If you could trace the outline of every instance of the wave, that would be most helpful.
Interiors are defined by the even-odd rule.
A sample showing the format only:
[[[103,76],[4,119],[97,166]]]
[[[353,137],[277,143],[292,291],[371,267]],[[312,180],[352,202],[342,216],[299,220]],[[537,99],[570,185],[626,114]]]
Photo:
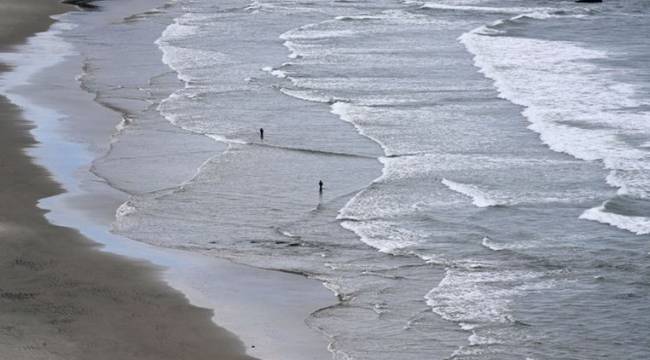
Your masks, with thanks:
[[[261,11],[274,9],[274,7],[272,4],[260,2],[260,1],[255,0],[245,7],[245,9],[254,13]]]
[[[565,280],[547,279],[549,272],[513,269],[499,269],[503,265],[496,264],[484,266],[480,263],[469,261],[463,266],[458,265],[446,269],[445,276],[436,287],[429,291],[425,296],[426,303],[431,307],[433,311],[444,319],[458,324],[462,330],[471,332],[468,338],[469,347],[462,346],[455,351],[450,358],[461,357],[465,355],[471,355],[473,350],[478,350],[477,345],[486,345],[505,344],[512,341],[512,332],[521,333],[517,327],[525,324],[514,317],[512,306],[516,299],[522,297],[559,286]],[[505,331],[490,331],[495,327],[485,326],[490,323]]]
[[[482,240],[482,245],[487,248],[494,251],[501,251],[506,249],[506,247],[500,244],[495,243],[490,239],[488,237],[484,237]]]
[[[299,12],[310,12],[314,10],[308,6],[303,7],[297,6],[296,7],[297,3],[289,3],[284,7],[282,2],[265,2],[257,0],[253,0],[250,4],[246,5],[243,9],[253,14],[279,12],[288,12],[292,13]],[[306,1],[303,5],[309,5]]]
[[[199,26],[189,25],[201,20],[205,21],[212,18],[208,16],[203,16],[191,13],[187,13],[174,19],[173,23],[167,26],[155,43],[163,53],[162,62],[177,73],[177,78],[183,82],[184,86],[171,94],[157,105],[157,111],[168,121],[173,125],[189,132],[205,136],[218,142],[242,144],[247,143],[241,140],[228,138],[222,135],[208,132],[191,124],[183,123],[181,116],[174,108],[174,104],[185,98],[191,98],[198,95],[190,90],[199,87],[202,82],[210,84],[211,70],[220,65],[231,65],[237,62],[226,54],[219,52],[194,48],[190,48],[176,45],[197,34]]]
[[[484,237],[481,242],[481,245],[493,251],[516,250],[521,249],[525,249],[534,248],[542,245],[534,242],[520,242],[508,244],[504,243],[500,243],[493,240],[488,237]]]
[[[474,63],[486,77],[492,79],[501,97],[524,107],[523,114],[530,122],[529,128],[539,134],[541,140],[552,150],[568,154],[580,160],[599,161],[611,172],[607,179],[608,184],[619,188],[619,194],[633,194],[640,197],[648,197],[649,186],[650,156],[646,150],[624,141],[623,137],[645,136],[650,130],[647,112],[629,111],[624,109],[639,109],[645,103],[637,97],[635,87],[618,79],[613,69],[603,69],[593,61],[608,59],[612,55],[607,52],[588,48],[575,43],[486,34],[484,26],[462,35],[459,39],[474,56]],[[582,218],[603,222],[637,233],[645,233],[643,221],[609,213],[604,213],[598,208],[586,211]]]
[[[274,76],[281,79],[284,79],[288,77],[288,75],[286,71],[278,70],[279,69],[274,69],[271,67],[263,67],[262,70],[269,73]]]
[[[341,119],[354,125],[358,132],[380,144],[385,151],[383,176],[352,199],[340,211],[338,219],[341,226],[356,233],[364,243],[384,253],[401,254],[417,252],[431,236],[431,230],[418,232],[419,227],[404,225],[404,219],[396,216],[404,214],[411,215],[421,211],[418,207],[434,201],[449,202],[462,200],[462,208],[467,207],[468,202],[462,197],[451,193],[445,187],[469,197],[476,206],[485,207],[505,205],[506,201],[478,186],[449,180],[429,181],[444,167],[462,169],[461,165],[467,166],[470,161],[484,167],[510,167],[516,162],[530,166],[530,159],[490,159],[486,161],[474,155],[424,154],[434,148],[422,148],[420,142],[414,141],[415,145],[396,144],[392,139],[406,140],[406,127],[399,127],[400,123],[388,121],[395,119],[395,113],[379,107],[363,106],[363,100],[339,98],[334,88],[348,88],[349,82],[328,83],[315,90],[300,87],[280,89],[284,94],[305,100],[329,104],[331,112]],[[453,263],[442,282],[427,294],[427,303],[445,319],[473,324],[483,322],[514,323],[510,314],[510,305],[514,298],[526,293],[530,281],[535,282],[540,274],[490,269],[483,263],[459,265],[460,260]],[[331,61],[328,56],[337,50],[313,46],[310,42],[327,42],[322,40],[328,38],[344,41],[350,36],[360,32],[344,30],[319,30],[309,25],[298,31],[287,32],[281,39],[290,51],[289,57],[305,65],[313,65],[314,61]],[[202,79],[200,69],[230,59],[217,53],[197,53],[172,44],[169,39],[160,41],[166,62],[172,66],[189,88]],[[304,70],[302,66],[273,68],[260,65],[254,70],[263,70],[278,78],[291,80],[294,71]],[[384,15],[370,16],[363,15],[356,18],[351,16],[335,18],[340,22],[348,21],[349,26],[380,19]],[[417,184],[424,189],[398,189],[402,180],[406,181],[425,177],[428,181]],[[483,337],[474,332],[471,345],[496,343],[499,339]],[[428,88],[418,88],[417,79],[406,79],[403,89],[425,92]],[[169,36],[182,36],[196,30],[186,26],[174,34],[173,28],[169,28]],[[454,199],[440,199],[432,192],[426,192],[430,187],[445,195],[452,194]],[[398,186],[379,189],[379,182],[389,179]],[[396,90],[392,81],[386,88],[386,97],[395,96]],[[238,142],[220,135],[205,134],[219,141]],[[502,249],[506,246],[484,240],[484,246]],[[377,123],[395,132],[382,134],[377,131]],[[430,261],[439,260],[434,255],[417,255]],[[175,124],[179,121],[168,111],[164,114]],[[412,112],[399,114],[409,121],[413,120]],[[353,98],[354,90],[342,94]],[[381,85],[374,79],[369,79],[373,86]],[[406,91],[400,91],[398,95],[412,96]],[[332,286],[337,295],[345,293]],[[216,63],[204,62],[209,60],[214,55]],[[409,127],[418,128],[413,122],[408,122]],[[309,77],[301,77],[304,82],[310,81]],[[429,284],[420,295],[434,285]],[[394,104],[385,100],[381,105]],[[247,245],[235,244],[235,249]],[[431,123],[431,116],[424,117]],[[467,160],[463,164],[457,160]],[[289,232],[282,236],[292,236]],[[301,149],[288,150],[311,151]],[[424,132],[430,129],[419,129]]]
[[[327,39],[341,37],[346,37],[351,36],[358,35],[358,32],[353,31],[349,30],[338,30],[334,29],[330,30],[315,30],[317,29],[310,30],[310,27],[301,27],[296,29],[288,31],[280,36],[280,39],[285,40],[312,40]]]
[[[230,144],[237,144],[244,145],[249,144],[249,143],[243,140],[237,139],[233,139],[225,137],[221,135],[215,134],[204,134],[208,137],[218,142],[220,142]]]
[[[435,10],[464,11],[469,11],[483,13],[494,14],[515,15],[507,20],[498,20],[493,25],[500,25],[504,23],[527,18],[541,20],[559,17],[574,17],[581,18],[593,13],[594,10],[578,8],[561,10],[556,8],[538,7],[496,7],[482,6],[460,5],[452,5],[432,3],[426,3],[420,8]]]
[[[650,196],[650,174],[649,169],[628,169],[624,171],[616,170],[611,171],[606,178],[606,182],[613,187],[618,188],[617,195],[622,196],[627,196],[642,199],[648,199]]]
[[[128,230],[133,228],[137,226],[137,223],[133,221],[133,217],[137,216],[138,210],[132,198],[121,204],[115,211],[115,220],[112,224],[112,231],[118,232]]]
[[[450,189],[457,192],[467,196],[471,198],[474,205],[478,207],[489,207],[506,205],[507,203],[501,200],[495,199],[491,197],[488,193],[478,188],[477,186],[473,185],[459,183],[442,178],[441,182]]]
[[[421,236],[414,232],[400,227],[398,224],[386,221],[356,221],[344,220],[339,224],[344,228],[354,232],[359,236],[362,242],[384,253],[398,254],[398,250],[417,245]]]
[[[529,271],[509,270],[470,270],[459,268],[447,268],[445,276],[441,282],[425,296],[428,305],[438,314],[446,320],[467,324],[486,323],[513,323],[510,306],[515,297],[525,295],[528,288],[523,287],[530,282],[538,282],[543,273]],[[499,283],[522,284],[518,286],[499,286]]]
[[[613,213],[606,210],[607,201],[600,206],[593,208],[587,210],[581,214],[580,219],[590,220],[609,225],[632,232],[638,235],[645,235],[650,234],[650,218],[639,216],[630,216]]]
[[[365,114],[364,107],[354,105],[350,103],[337,101],[331,105],[331,112],[334,114],[339,116],[342,120],[353,124],[359,134],[370,139],[381,146],[385,155],[390,156],[391,152],[390,150],[383,142],[367,133],[364,128],[360,123],[365,119]]]
[[[481,336],[474,332],[468,339],[470,346],[485,345],[493,345],[503,343],[499,340],[491,337],[484,336]]]
[[[548,8],[522,7],[495,7],[483,6],[461,5],[453,5],[434,3],[426,3],[420,6],[424,9],[441,10],[464,11],[482,12],[496,14],[510,14],[519,15],[524,13],[543,12],[550,12],[557,11],[557,9]]]

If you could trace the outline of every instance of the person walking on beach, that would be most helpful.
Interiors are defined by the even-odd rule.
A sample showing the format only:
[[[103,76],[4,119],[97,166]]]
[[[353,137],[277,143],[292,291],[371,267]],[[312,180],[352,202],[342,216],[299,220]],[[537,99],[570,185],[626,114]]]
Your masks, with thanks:
[[[260,139],[262,141],[264,141],[264,129],[262,128],[259,129]]]
[[[320,180],[319,183],[319,194],[322,194],[323,192],[323,187],[324,185],[322,180]]]

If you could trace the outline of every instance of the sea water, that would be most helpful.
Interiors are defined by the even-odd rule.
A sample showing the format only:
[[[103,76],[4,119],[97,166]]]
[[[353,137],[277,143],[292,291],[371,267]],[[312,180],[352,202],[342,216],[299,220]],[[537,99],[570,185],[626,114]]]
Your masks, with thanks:
[[[95,163],[96,172],[132,197],[118,209],[114,231],[138,241],[225,258],[261,267],[299,273],[321,280],[341,300],[339,305],[313,312],[307,324],[329,338],[335,359],[646,359],[650,357],[650,113],[650,39],[650,4],[644,0],[608,1],[602,4],[577,4],[571,1],[476,0],[412,1],[178,0],[137,19],[166,25],[153,39],[160,49],[157,66],[148,63],[137,69],[151,75],[143,112],[129,115],[114,137],[110,153]],[[90,57],[84,83],[110,102],[111,79],[100,74],[111,64],[94,64]],[[326,185],[322,194],[318,192],[319,179]]]

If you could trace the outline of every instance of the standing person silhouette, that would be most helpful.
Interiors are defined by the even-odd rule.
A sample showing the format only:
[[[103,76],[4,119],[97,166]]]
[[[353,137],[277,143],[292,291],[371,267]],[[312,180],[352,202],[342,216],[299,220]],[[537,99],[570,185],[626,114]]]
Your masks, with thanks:
[[[320,180],[319,183],[319,194],[322,194],[323,192],[323,187],[324,185],[322,180]]]
[[[264,129],[262,128],[259,129],[260,139],[262,141],[264,141]]]

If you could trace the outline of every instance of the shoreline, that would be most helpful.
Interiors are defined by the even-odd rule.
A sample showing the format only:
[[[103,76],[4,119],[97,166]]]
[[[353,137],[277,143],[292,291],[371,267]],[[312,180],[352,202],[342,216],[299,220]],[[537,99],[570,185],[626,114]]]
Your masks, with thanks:
[[[3,326],[0,338],[2,357],[32,359],[40,358],[61,359],[91,358],[98,359],[120,358],[127,359],[141,359],[145,358],[172,359],[187,356],[198,358],[249,359],[244,353],[244,346],[234,336],[210,323],[208,310],[189,306],[184,296],[160,283],[158,270],[152,265],[97,251],[98,245],[81,236],[76,230],[50,224],[45,218],[45,211],[37,206],[40,200],[63,193],[62,186],[54,182],[45,168],[33,162],[32,151],[41,148],[30,133],[42,118],[30,118],[36,115],[47,115],[34,108],[20,108],[2,96],[0,102],[4,120],[1,124],[3,139],[3,173],[1,199],[13,206],[0,209],[2,237],[0,262],[3,268],[3,275],[0,281],[0,316]],[[11,86],[7,78],[20,72],[20,63],[3,76],[3,94],[16,99],[16,95],[7,93]],[[67,9],[53,2],[37,20],[47,23],[49,16]],[[31,11],[28,5],[15,12],[5,8],[4,15],[20,17],[22,11]],[[30,33],[17,31],[23,37]],[[34,25],[33,29],[46,30]],[[1,55],[6,60],[7,51]]]
[[[56,181],[68,191],[61,194],[61,189],[38,199],[38,212],[48,211],[46,216],[52,227],[65,226],[77,229],[91,241],[85,240],[97,257],[105,257],[111,261],[138,264],[140,272],[150,276],[149,285],[164,288],[168,285],[174,289],[165,290],[179,299],[187,310],[197,313],[202,327],[216,328],[220,341],[205,341],[210,332],[203,330],[204,349],[197,345],[194,358],[202,358],[201,350],[207,355],[216,344],[217,359],[246,358],[244,345],[229,332],[202,320],[212,318],[218,325],[224,325],[246,343],[250,354],[268,359],[292,358],[305,351],[318,359],[327,353],[325,337],[321,337],[322,354],[316,348],[317,333],[301,342],[301,333],[308,327],[303,323],[304,330],[296,322],[301,312],[306,317],[310,312],[334,304],[334,297],[317,282],[297,275],[284,274],[233,264],[227,261],[188,254],[180,251],[157,248],[111,234],[109,228],[112,217],[111,207],[120,204],[126,196],[112,189],[89,172],[92,161],[104,149],[96,143],[71,141],[63,125],[69,117],[96,116],[98,111],[109,121],[114,120],[112,124],[104,123],[99,130],[92,126],[84,128],[86,139],[100,139],[119,122],[119,114],[94,101],[92,94],[79,88],[71,71],[79,71],[80,57],[71,54],[67,59],[39,74],[39,78],[17,92],[31,95],[22,108],[35,109],[33,101],[63,111],[66,116],[53,112],[27,113],[25,117],[35,122],[36,128],[31,131],[39,142],[38,146],[28,148],[28,153],[36,163],[52,172]],[[214,277],[235,280],[212,284],[209,291],[225,294],[218,299],[207,297],[205,279],[196,279],[196,272],[208,272]],[[274,321],[282,317],[292,320],[283,324],[285,328],[279,333]],[[274,318],[264,319],[264,306],[273,306]],[[181,339],[193,333],[180,326],[176,333]],[[212,316],[196,306],[214,308]],[[268,297],[252,301],[261,292]],[[53,96],[52,88],[64,89]],[[288,349],[294,349],[292,356],[285,356]],[[294,343],[278,343],[292,339]],[[197,336],[192,342],[200,341],[201,336]],[[173,347],[173,341],[168,340],[168,346]],[[286,299],[301,300],[287,303]],[[168,350],[168,356],[173,356],[173,351]],[[108,143],[110,132],[104,140]],[[195,332],[200,327],[193,324]]]

